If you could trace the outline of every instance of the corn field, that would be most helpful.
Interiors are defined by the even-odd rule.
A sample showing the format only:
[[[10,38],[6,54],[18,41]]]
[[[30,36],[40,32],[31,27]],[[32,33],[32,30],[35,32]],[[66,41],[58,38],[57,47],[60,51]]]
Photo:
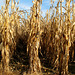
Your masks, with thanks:
[[[30,12],[29,12],[26,10],[19,10],[19,8],[18,4],[20,4],[20,1],[16,2],[16,0],[5,0],[5,6],[2,6],[0,10],[0,75],[75,75],[75,1],[73,0],[58,0],[58,1],[55,7],[54,8],[54,4],[55,0],[50,0],[51,5],[50,6],[49,11],[48,9],[46,13],[44,18],[41,14],[42,14],[41,8],[43,0],[34,0],[32,1],[33,5],[30,10]],[[65,6],[62,6],[63,1],[65,1]],[[52,15],[51,13],[52,11],[50,10],[54,9]],[[63,9],[65,10],[63,13]]]

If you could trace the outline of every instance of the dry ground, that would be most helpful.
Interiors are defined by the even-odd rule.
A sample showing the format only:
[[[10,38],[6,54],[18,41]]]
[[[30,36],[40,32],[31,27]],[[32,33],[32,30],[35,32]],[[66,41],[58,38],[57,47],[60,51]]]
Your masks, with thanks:
[[[24,65],[19,64],[21,65],[15,64],[16,65],[12,64],[15,66],[11,67],[13,66],[10,67],[10,72],[8,73],[9,72],[4,73],[1,67],[1,62],[0,64],[0,75],[36,75],[36,73],[28,74],[25,72],[28,66]],[[40,73],[37,75],[59,75],[55,73],[54,72],[54,71],[48,68],[42,67],[42,72],[44,73]],[[75,75],[75,62],[73,62],[69,64],[69,75]]]

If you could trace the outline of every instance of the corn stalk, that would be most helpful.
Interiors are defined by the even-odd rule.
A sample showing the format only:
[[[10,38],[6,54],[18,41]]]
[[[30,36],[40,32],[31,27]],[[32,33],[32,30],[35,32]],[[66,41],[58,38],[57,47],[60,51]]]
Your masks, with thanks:
[[[40,4],[41,4],[40,0],[34,0],[33,3],[32,11],[32,15],[31,19],[32,17],[31,22],[31,30],[28,41],[27,51],[29,51],[30,63],[30,72],[32,73],[36,72],[35,73],[38,74],[37,72],[41,72],[41,65],[40,60],[38,56],[38,51],[40,44],[40,33],[41,35],[40,30]]]
[[[10,53],[9,44],[9,13],[8,8],[10,0],[6,0],[5,10],[4,17],[5,20],[3,25],[2,28],[3,26],[2,35],[2,45],[3,43],[2,48],[2,65],[4,72],[9,71],[9,51]]]

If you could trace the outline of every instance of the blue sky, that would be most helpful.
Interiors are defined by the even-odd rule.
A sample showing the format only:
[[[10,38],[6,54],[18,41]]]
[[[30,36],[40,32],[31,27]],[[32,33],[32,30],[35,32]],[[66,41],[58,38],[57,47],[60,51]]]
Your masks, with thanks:
[[[20,0],[19,5],[18,5],[20,10],[29,10],[30,8],[31,6],[32,8],[33,2],[32,4],[32,0]],[[50,0],[43,0],[42,8],[41,8],[44,16],[47,10],[47,8],[48,10],[50,6],[49,2],[50,4]],[[0,10],[2,5],[3,7],[5,3],[5,0],[0,0]],[[19,0],[15,0],[17,1]]]
[[[32,0],[20,0],[19,5],[18,5],[20,10],[29,10],[30,8],[31,6],[32,8],[33,2],[32,4]],[[47,10],[48,9],[49,9],[50,4],[49,6],[50,0],[43,0],[42,8],[41,8],[43,13],[43,17],[44,16]],[[0,10],[2,5],[3,7],[5,3],[5,0],[0,0]],[[17,1],[19,0],[15,0]]]
[[[20,0],[19,6],[18,4],[20,10],[29,10],[30,8],[31,6],[32,8],[33,2],[32,4],[32,0]],[[47,10],[48,8],[49,10],[51,3],[50,5],[50,0],[43,0],[41,9],[43,13],[42,14],[44,17],[45,15],[45,14]],[[5,0],[0,0],[0,8],[1,10],[1,5],[4,5],[5,4]],[[55,0],[54,6],[56,6],[56,5],[58,1],[59,0]],[[64,3],[65,5],[65,0],[64,0],[63,5],[64,6],[65,6]],[[17,1],[19,0],[15,0]],[[64,12],[64,9],[63,10]]]
[[[20,5],[19,3],[20,9],[24,9],[29,10],[30,8],[31,6],[32,8],[33,2],[32,4],[32,0],[20,0]],[[48,8],[49,10],[50,4],[49,6],[50,0],[43,0],[41,8],[42,12],[43,12],[43,16],[44,16],[47,10]]]
[[[32,4],[32,0],[20,0],[19,7],[19,9],[23,10],[22,9],[27,10],[31,9],[29,8],[32,7],[33,3]],[[50,4],[50,0],[43,0],[41,9],[43,13],[42,14],[44,17],[45,15],[45,14],[47,10],[48,8],[49,10]],[[4,5],[5,4],[5,0],[0,0],[0,8],[1,10],[1,5]],[[17,1],[19,0],[15,0]],[[56,4],[56,3],[55,2],[55,4]]]

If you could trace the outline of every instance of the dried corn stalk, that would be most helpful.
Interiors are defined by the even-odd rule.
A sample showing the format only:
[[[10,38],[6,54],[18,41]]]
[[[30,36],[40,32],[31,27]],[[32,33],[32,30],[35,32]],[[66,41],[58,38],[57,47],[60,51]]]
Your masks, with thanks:
[[[9,44],[9,12],[8,8],[10,0],[6,0],[6,5],[5,9],[4,18],[5,19],[4,23],[2,27],[3,27],[2,30],[2,45],[3,43],[2,48],[2,65],[4,71],[6,71],[4,72],[9,71],[9,51],[10,53]]]
[[[31,31],[29,36],[27,50],[29,51],[30,63],[30,71],[31,73],[35,72],[37,75],[39,71],[40,73],[41,71],[41,65],[40,60],[38,56],[38,51],[40,44],[40,33],[41,35],[40,30],[40,2],[39,2],[36,0],[34,0],[33,4],[34,2],[34,4],[32,8],[32,12],[31,25]]]

